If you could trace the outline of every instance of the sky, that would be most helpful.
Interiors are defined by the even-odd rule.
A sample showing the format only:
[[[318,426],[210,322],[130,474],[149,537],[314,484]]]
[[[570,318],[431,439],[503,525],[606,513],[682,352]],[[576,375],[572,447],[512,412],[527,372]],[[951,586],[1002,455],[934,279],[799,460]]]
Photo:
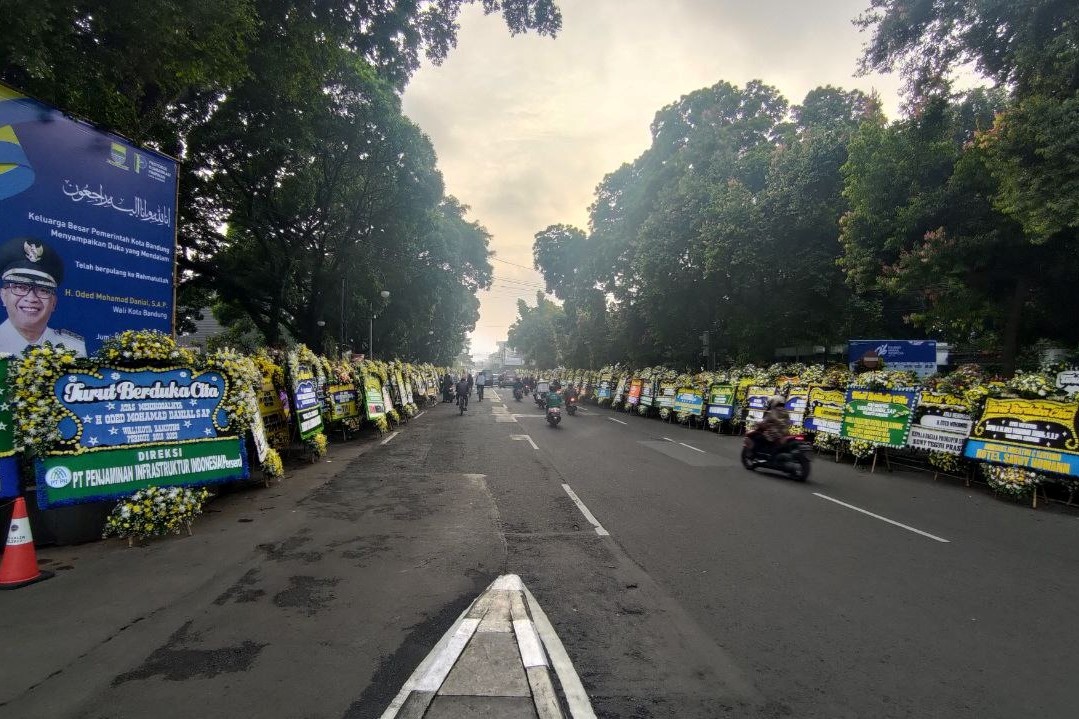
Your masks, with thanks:
[[[867,0],[558,0],[564,27],[555,39],[530,35],[511,36],[499,15],[484,16],[478,2],[462,12],[457,47],[440,67],[427,63],[417,72],[403,95],[404,112],[432,139],[448,192],[470,207],[469,217],[490,231],[495,281],[491,291],[480,292],[480,319],[470,336],[472,355],[478,359],[494,351],[517,316],[516,301],[520,297],[535,306],[535,292],[543,287],[541,274],[531,268],[533,236],[551,224],[571,224],[587,231],[588,210],[602,177],[642,154],[650,145],[649,125],[658,110],[692,91],[724,81],[740,86],[756,78],[775,87],[793,104],[799,104],[809,90],[826,84],[879,92],[886,114],[895,117],[899,103],[899,78],[887,75],[854,77],[862,46],[869,38],[851,23],[868,6]]]

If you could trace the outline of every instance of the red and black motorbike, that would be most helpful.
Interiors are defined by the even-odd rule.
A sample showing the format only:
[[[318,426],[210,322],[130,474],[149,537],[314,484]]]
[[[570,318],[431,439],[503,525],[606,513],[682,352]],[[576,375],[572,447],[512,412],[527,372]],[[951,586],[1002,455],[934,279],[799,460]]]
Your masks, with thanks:
[[[810,473],[810,461],[812,450],[803,435],[790,435],[783,437],[775,444],[768,442],[759,430],[751,430],[745,435],[741,458],[744,467],[749,470],[770,469],[782,472],[792,479],[802,482],[807,481]]]
[[[567,413],[571,416],[575,414],[577,410],[578,398],[576,394],[572,392],[565,400],[565,404]]]

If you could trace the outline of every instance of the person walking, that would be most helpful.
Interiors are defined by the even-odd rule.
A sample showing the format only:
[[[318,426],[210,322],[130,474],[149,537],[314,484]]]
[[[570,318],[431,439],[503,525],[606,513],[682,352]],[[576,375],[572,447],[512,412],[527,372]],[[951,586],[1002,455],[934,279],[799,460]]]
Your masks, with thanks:
[[[468,402],[470,393],[469,388],[469,381],[463,376],[458,382],[456,386],[457,398],[458,404],[463,403],[463,410],[467,412],[468,406]]]

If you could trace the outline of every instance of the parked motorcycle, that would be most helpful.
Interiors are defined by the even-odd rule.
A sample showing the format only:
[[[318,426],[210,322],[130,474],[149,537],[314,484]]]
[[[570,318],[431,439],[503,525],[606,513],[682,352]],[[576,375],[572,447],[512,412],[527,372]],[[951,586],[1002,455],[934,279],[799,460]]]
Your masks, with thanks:
[[[557,427],[561,420],[561,408],[556,406],[547,408],[546,413],[546,420],[552,428],[557,428]]]
[[[781,438],[775,448],[756,430],[751,430],[745,436],[741,457],[742,464],[747,470],[768,469],[780,471],[796,481],[804,482],[809,478],[811,450],[803,435],[792,435]]]

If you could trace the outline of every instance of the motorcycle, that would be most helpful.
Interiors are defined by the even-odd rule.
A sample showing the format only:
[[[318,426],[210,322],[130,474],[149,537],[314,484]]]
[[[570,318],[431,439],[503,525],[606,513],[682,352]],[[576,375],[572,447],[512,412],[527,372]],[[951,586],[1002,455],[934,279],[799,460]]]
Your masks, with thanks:
[[[577,397],[574,396],[569,398],[566,402],[566,409],[569,415],[573,416],[576,412],[577,408]]]
[[[791,435],[781,438],[774,450],[771,444],[767,442],[759,431],[753,430],[745,435],[741,458],[743,466],[747,469],[753,471],[760,468],[777,470],[785,474],[790,478],[800,482],[806,482],[810,473],[810,462],[811,450],[803,435]]]
[[[546,420],[551,427],[556,428],[561,420],[561,408],[556,406],[547,408],[546,415]]]
[[[463,415],[466,410],[467,412],[468,399],[468,395],[464,393],[460,393],[457,398],[457,404],[459,408],[459,414]]]
[[[520,388],[515,388],[513,391],[514,400],[518,402],[522,401],[523,395],[523,390]]]

